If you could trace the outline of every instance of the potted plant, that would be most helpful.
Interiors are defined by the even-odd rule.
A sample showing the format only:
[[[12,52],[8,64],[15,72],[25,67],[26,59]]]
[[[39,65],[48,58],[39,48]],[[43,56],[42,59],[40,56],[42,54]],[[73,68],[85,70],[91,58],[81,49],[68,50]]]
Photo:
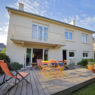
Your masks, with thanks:
[[[92,72],[95,73],[95,66],[93,66]],[[94,65],[95,65],[95,64],[94,63]]]
[[[88,68],[91,72],[93,68],[93,62],[88,62]]]

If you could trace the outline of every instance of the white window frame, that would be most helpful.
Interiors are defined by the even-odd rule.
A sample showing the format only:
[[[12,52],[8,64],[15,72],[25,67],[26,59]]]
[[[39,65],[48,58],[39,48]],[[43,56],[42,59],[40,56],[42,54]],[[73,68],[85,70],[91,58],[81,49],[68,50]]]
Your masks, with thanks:
[[[87,43],[88,35],[88,34],[83,33],[82,36],[82,43],[86,43]],[[86,36],[86,40],[85,38]],[[85,42],[85,41],[86,41],[87,42]]]
[[[88,56],[86,57],[85,55],[84,57],[82,53],[83,58],[88,58],[89,54],[89,52],[88,51],[84,51],[82,52],[86,54],[86,52]]]
[[[70,54],[70,52],[74,52],[74,56],[72,57],[69,56],[69,58],[75,58],[75,52],[76,51],[73,50],[69,51]]]
[[[67,39],[65,35],[65,40],[70,40],[72,41],[73,39],[73,32],[71,31],[66,30],[65,33],[67,32],[68,33],[67,37],[68,35]],[[72,38],[71,39],[69,38],[70,36],[70,32],[72,34]]]
[[[34,39],[32,38],[32,40],[35,40],[35,41],[43,41],[45,42],[48,41],[48,31],[47,31],[47,40],[44,40],[44,27],[48,28],[48,26],[45,25],[42,25],[42,24],[32,23],[32,26],[34,24],[34,25],[37,25],[37,36],[36,36],[36,39]],[[38,32],[40,32],[38,31],[39,29],[38,29],[40,25],[42,27],[42,40],[39,40],[39,35]],[[34,35],[32,34],[32,35]],[[49,29],[48,29],[49,30]]]

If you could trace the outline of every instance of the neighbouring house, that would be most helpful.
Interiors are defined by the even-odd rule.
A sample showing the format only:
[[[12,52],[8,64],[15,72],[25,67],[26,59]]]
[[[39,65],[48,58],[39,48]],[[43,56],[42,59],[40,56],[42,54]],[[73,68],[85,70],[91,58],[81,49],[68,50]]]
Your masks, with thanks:
[[[0,43],[0,52],[1,52],[7,47],[3,44],[5,43]]]
[[[30,66],[30,63],[36,63],[36,59],[40,59],[47,60],[51,59],[60,60],[67,60],[67,62],[68,64],[75,63],[79,62],[81,59],[86,58],[94,58],[93,41],[92,34],[95,32],[93,31],[79,27],[74,25],[76,23],[73,21],[72,20],[71,24],[69,24],[59,21],[48,18],[24,11],[24,5],[20,3],[19,4],[19,9],[9,8],[11,7],[6,7],[6,8],[8,11],[10,16],[8,33],[7,46],[7,53],[11,59],[12,62],[15,61],[25,65],[23,66]]]
[[[94,54],[94,59],[95,57],[95,37],[93,37],[93,42]]]

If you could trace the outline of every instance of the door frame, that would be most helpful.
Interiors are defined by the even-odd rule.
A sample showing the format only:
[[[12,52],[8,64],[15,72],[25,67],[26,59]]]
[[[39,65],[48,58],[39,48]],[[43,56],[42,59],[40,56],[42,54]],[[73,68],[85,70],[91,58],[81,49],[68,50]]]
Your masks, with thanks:
[[[67,60],[67,51],[68,50],[64,49],[62,51],[62,59],[64,59],[63,56],[63,51],[66,51],[66,59],[64,60]]]
[[[31,50],[31,62],[29,63],[32,63],[32,59],[33,49],[42,49],[43,53],[42,57],[44,61],[44,51],[49,49],[45,48],[47,49],[43,48],[30,48]],[[25,56],[25,67],[32,67],[32,65],[28,66],[26,66],[26,60],[27,50],[28,46],[26,49]]]

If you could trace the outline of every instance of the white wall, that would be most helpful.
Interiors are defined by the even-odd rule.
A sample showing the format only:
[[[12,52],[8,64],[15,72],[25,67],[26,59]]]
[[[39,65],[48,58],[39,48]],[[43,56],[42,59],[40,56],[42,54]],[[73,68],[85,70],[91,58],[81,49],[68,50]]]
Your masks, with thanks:
[[[92,33],[85,32],[81,31],[68,28],[69,31],[70,29],[73,33],[73,39],[74,40],[70,41],[65,40],[65,32],[67,29],[67,28],[61,25],[59,25],[43,21],[30,18],[18,15],[12,14],[10,14],[10,18],[8,34],[7,47],[7,53],[11,59],[12,63],[13,61],[17,61],[21,63],[22,65],[24,62],[24,55],[26,51],[26,48],[28,47],[23,48],[23,47],[21,44],[20,46],[14,43],[10,40],[12,38],[20,40],[31,41],[32,41],[32,23],[38,23],[43,25],[47,25],[49,29],[48,34],[48,42],[55,43],[63,44],[64,45],[60,48],[54,49],[49,49],[49,59],[63,60],[62,59],[62,50],[65,49],[67,50],[67,57],[68,63],[70,63],[70,59],[68,54],[70,50],[74,50],[75,52],[75,58],[72,60],[76,60],[74,61],[76,62],[80,61],[83,57],[82,53],[84,52],[82,51],[88,51],[89,53],[89,58],[93,58],[93,53],[94,55],[93,48]],[[88,42],[87,44],[83,44],[81,40],[81,37],[82,33],[86,33],[88,36]]]

